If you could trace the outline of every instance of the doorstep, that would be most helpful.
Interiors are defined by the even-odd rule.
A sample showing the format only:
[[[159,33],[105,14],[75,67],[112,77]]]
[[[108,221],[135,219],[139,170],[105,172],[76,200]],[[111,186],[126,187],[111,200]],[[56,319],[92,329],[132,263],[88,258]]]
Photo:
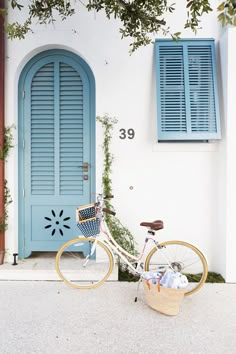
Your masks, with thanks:
[[[16,260],[17,265],[13,265],[13,262],[7,262],[0,266],[0,281],[6,280],[13,281],[61,281],[55,270],[55,261],[56,253],[49,252],[47,253],[33,253],[31,257],[23,260]],[[109,281],[118,281],[118,268],[115,264],[113,271],[108,280]]]

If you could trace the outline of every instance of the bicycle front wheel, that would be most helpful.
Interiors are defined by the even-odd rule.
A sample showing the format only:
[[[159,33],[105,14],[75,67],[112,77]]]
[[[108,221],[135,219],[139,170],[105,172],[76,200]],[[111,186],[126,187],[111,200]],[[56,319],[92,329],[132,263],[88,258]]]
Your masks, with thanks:
[[[155,247],[150,251],[146,258],[145,263],[145,271],[158,271],[162,272],[166,270],[171,268],[187,276],[189,282],[185,292],[185,296],[191,295],[197,291],[202,287],[206,280],[208,272],[207,262],[203,254],[194,246],[188,243],[181,241],[166,241],[158,245],[158,249]]]
[[[97,287],[107,280],[113,269],[113,257],[109,248],[100,241],[92,237],[78,237],[67,242],[60,248],[56,256],[56,269],[57,273],[62,280],[69,285],[75,288],[88,289]]]

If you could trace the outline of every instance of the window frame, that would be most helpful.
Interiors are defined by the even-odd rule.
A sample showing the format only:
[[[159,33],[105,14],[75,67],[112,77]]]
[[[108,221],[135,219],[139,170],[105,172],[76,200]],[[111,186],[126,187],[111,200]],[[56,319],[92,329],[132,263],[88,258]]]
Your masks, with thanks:
[[[176,41],[169,39],[157,39],[155,42],[155,52],[156,74],[157,102],[158,141],[162,142],[182,142],[189,141],[198,142],[196,141],[204,142],[221,138],[220,119],[219,108],[218,91],[216,67],[215,46],[214,39],[183,39]],[[183,67],[183,84],[182,91],[184,91],[185,113],[184,120],[185,118],[186,131],[173,131],[163,130],[162,126],[165,122],[165,117],[162,113],[161,98],[164,92],[161,86],[160,49],[168,46],[175,47],[182,48],[182,61],[181,63]],[[207,97],[213,94],[214,112],[214,117],[215,131],[194,131],[192,130],[194,120],[190,110],[194,107],[190,102],[190,88],[189,65],[189,56],[188,49],[191,47],[199,47],[206,47],[210,48],[211,63],[210,72],[212,83],[212,89]],[[209,119],[205,121],[210,126],[212,117],[209,114]],[[179,121],[177,117],[175,121]],[[179,93],[181,91],[175,91]]]

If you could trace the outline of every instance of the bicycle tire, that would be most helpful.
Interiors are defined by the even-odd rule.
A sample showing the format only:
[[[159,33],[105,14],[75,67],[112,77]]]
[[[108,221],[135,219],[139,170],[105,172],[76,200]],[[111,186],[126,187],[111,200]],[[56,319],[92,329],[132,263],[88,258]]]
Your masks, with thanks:
[[[170,265],[176,270],[187,276],[189,283],[187,287],[186,286],[185,296],[191,295],[198,291],[204,284],[206,280],[208,272],[208,267],[207,262],[204,256],[200,250],[191,244],[183,241],[167,241],[159,244],[160,251],[155,247],[149,252],[146,258],[144,267],[145,271],[156,270],[164,271],[170,267],[167,263],[167,258]]]
[[[85,289],[90,289],[95,288],[103,284],[109,277],[112,272],[114,264],[112,254],[108,247],[103,243],[95,238],[91,237],[78,237],[65,243],[58,251],[56,257],[56,271],[58,275],[65,283],[74,288]],[[94,245],[94,252],[91,256],[91,250]]]

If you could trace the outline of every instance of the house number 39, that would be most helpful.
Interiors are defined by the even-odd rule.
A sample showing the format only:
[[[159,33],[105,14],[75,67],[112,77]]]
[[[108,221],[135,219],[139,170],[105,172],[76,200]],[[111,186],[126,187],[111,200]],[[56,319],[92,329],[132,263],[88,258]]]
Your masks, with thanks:
[[[123,128],[119,130],[120,134],[119,138],[122,139],[127,139],[125,138],[132,139],[133,139],[135,135],[135,133],[134,129],[131,128],[127,130]]]

